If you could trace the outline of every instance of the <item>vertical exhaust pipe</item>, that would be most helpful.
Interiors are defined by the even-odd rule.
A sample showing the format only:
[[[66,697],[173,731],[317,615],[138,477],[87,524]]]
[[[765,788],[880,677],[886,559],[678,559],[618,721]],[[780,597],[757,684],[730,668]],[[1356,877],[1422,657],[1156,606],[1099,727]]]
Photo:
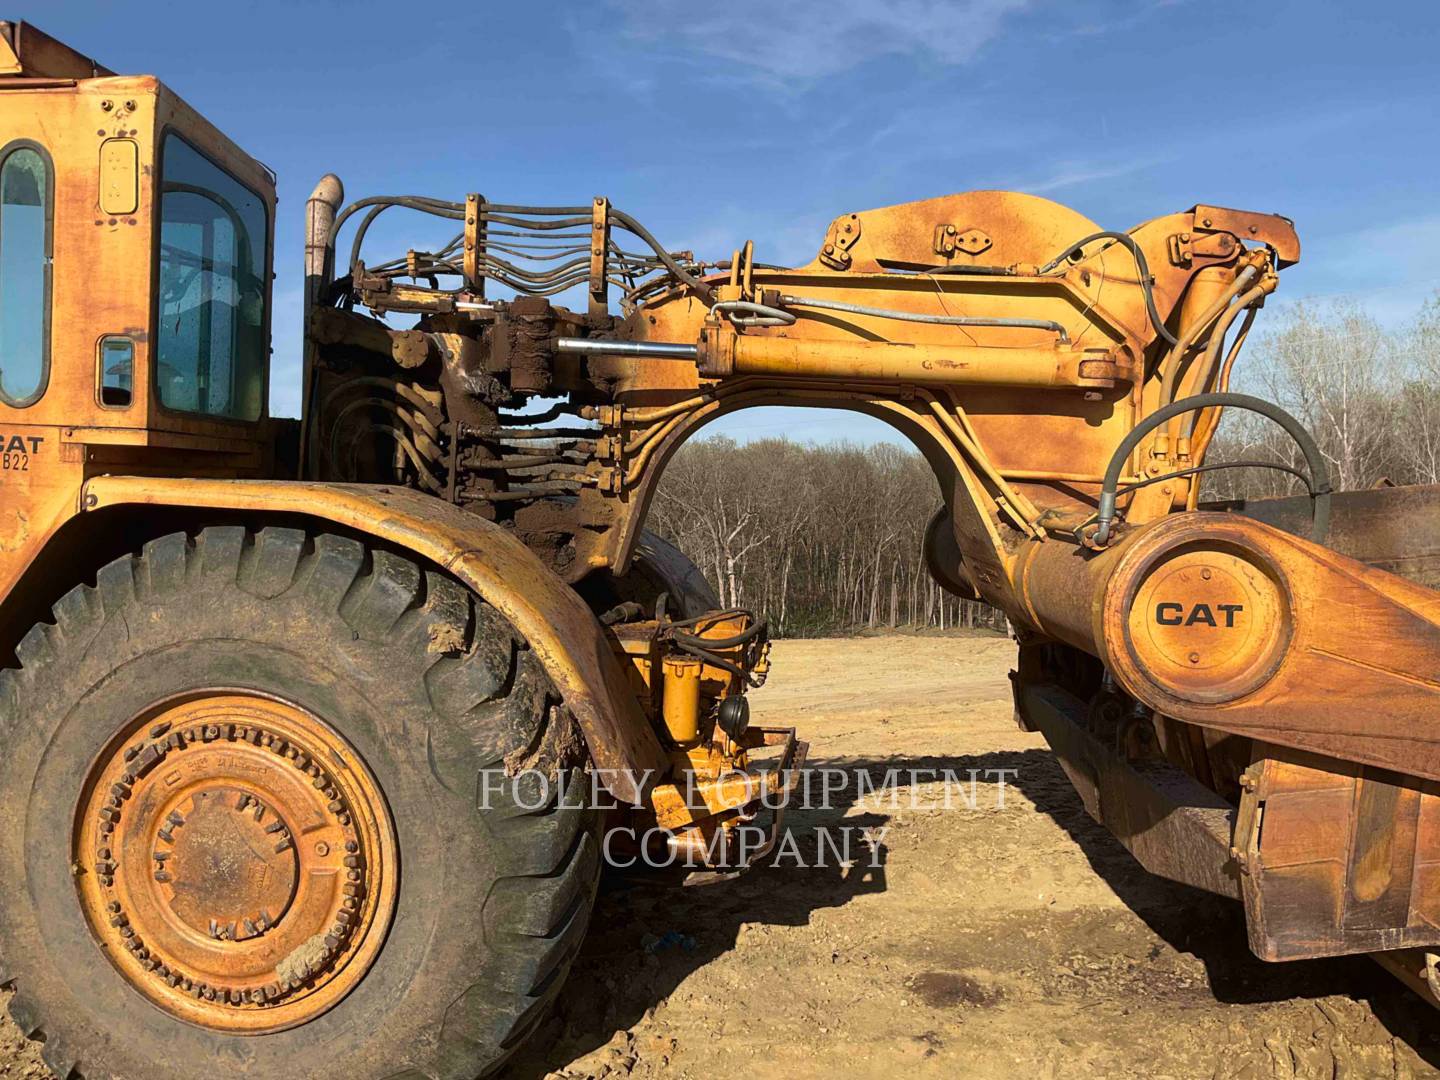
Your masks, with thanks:
[[[344,185],[334,173],[327,173],[318,183],[306,203],[306,237],[305,248],[304,329],[300,448],[297,469],[299,479],[313,478],[312,461],[315,349],[311,332],[313,313],[334,275],[335,222],[344,198]]]
[[[322,177],[306,203],[305,296],[307,314],[317,301],[322,291],[333,280],[334,260],[334,224],[344,197],[343,183],[335,174],[329,173]]]

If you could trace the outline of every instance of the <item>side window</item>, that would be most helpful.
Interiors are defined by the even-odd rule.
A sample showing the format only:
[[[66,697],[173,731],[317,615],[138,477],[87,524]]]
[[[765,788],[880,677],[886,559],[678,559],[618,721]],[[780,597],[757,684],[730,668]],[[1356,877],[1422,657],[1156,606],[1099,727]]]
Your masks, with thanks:
[[[134,344],[130,338],[110,336],[101,339],[98,352],[97,395],[99,403],[105,408],[126,408],[131,404],[133,397]]]
[[[52,174],[48,158],[38,148],[22,143],[0,151],[0,244],[0,400],[11,406],[26,406],[40,398],[48,377],[52,225]]]
[[[161,404],[173,410],[251,421],[261,415],[267,357],[265,322],[268,214],[263,200],[176,135],[170,132],[163,141],[160,213],[157,385]]]

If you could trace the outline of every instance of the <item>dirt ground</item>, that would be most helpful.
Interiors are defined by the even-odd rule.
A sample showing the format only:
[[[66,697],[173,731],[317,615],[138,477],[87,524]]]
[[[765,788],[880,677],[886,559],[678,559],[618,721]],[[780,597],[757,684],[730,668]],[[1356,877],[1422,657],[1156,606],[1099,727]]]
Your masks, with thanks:
[[[507,1080],[571,1077],[698,1078],[725,1074],[777,1078],[1133,1076],[1236,1079],[1440,1076],[1440,1018],[1367,960],[1265,965],[1248,953],[1239,906],[1148,877],[1104,830],[1090,822],[1042,740],[1013,726],[1006,677],[1014,646],[1002,636],[978,635],[781,642],[775,646],[772,681],[753,698],[756,722],[798,726],[811,743],[811,765],[864,771],[876,787],[887,770],[950,770],[965,782],[947,810],[940,801],[946,787],[922,774],[912,790],[857,799],[853,784],[791,817],[795,855],[735,882],[681,890],[611,883],[602,896],[591,934],[553,1016],[506,1074]],[[0,1030],[0,1078],[44,1076],[8,1019]],[[819,858],[817,829],[836,839],[858,827],[886,830],[875,851],[855,839],[848,867],[829,846]]]

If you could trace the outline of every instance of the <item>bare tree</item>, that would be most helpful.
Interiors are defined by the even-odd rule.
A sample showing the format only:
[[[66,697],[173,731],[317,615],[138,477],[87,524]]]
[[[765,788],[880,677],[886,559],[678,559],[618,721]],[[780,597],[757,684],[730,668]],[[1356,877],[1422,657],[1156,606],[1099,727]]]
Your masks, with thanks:
[[[1428,302],[1403,340],[1404,375],[1401,381],[1396,419],[1398,432],[1397,455],[1408,473],[1406,478],[1417,483],[1440,484],[1440,293]]]
[[[1392,333],[1354,304],[1299,304],[1280,314],[1278,327],[1261,339],[1236,380],[1235,389],[1250,390],[1279,403],[1298,418],[1315,437],[1329,465],[1331,485],[1341,490],[1369,487],[1383,480],[1395,483],[1434,483],[1440,480],[1440,300],[1432,299],[1412,324]],[[1276,425],[1253,414],[1228,409],[1209,458],[1213,461],[1255,458],[1304,467],[1296,446]],[[1286,494],[1299,490],[1290,476],[1270,470],[1238,470],[1212,474],[1206,492],[1221,498]]]
[[[941,501],[936,482],[921,456],[894,446],[802,445],[776,439],[740,444],[724,437],[697,441],[681,449],[666,469],[648,524],[677,543],[713,578],[724,604],[750,607],[764,613],[779,633],[826,633],[878,626],[1003,625],[992,609],[945,594],[930,580],[921,548],[925,525]]]

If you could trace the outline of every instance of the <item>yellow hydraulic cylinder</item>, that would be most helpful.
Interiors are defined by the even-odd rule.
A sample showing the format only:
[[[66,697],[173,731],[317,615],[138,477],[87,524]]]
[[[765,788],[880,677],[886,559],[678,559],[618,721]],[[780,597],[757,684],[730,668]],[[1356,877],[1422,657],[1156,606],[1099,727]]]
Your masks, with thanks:
[[[701,372],[706,376],[749,375],[856,379],[948,385],[979,385],[1042,388],[1108,387],[1125,374],[1111,350],[1078,348],[1067,345],[1006,348],[969,345],[948,346],[855,340],[832,340],[736,334],[708,331],[702,337],[698,354]]]

